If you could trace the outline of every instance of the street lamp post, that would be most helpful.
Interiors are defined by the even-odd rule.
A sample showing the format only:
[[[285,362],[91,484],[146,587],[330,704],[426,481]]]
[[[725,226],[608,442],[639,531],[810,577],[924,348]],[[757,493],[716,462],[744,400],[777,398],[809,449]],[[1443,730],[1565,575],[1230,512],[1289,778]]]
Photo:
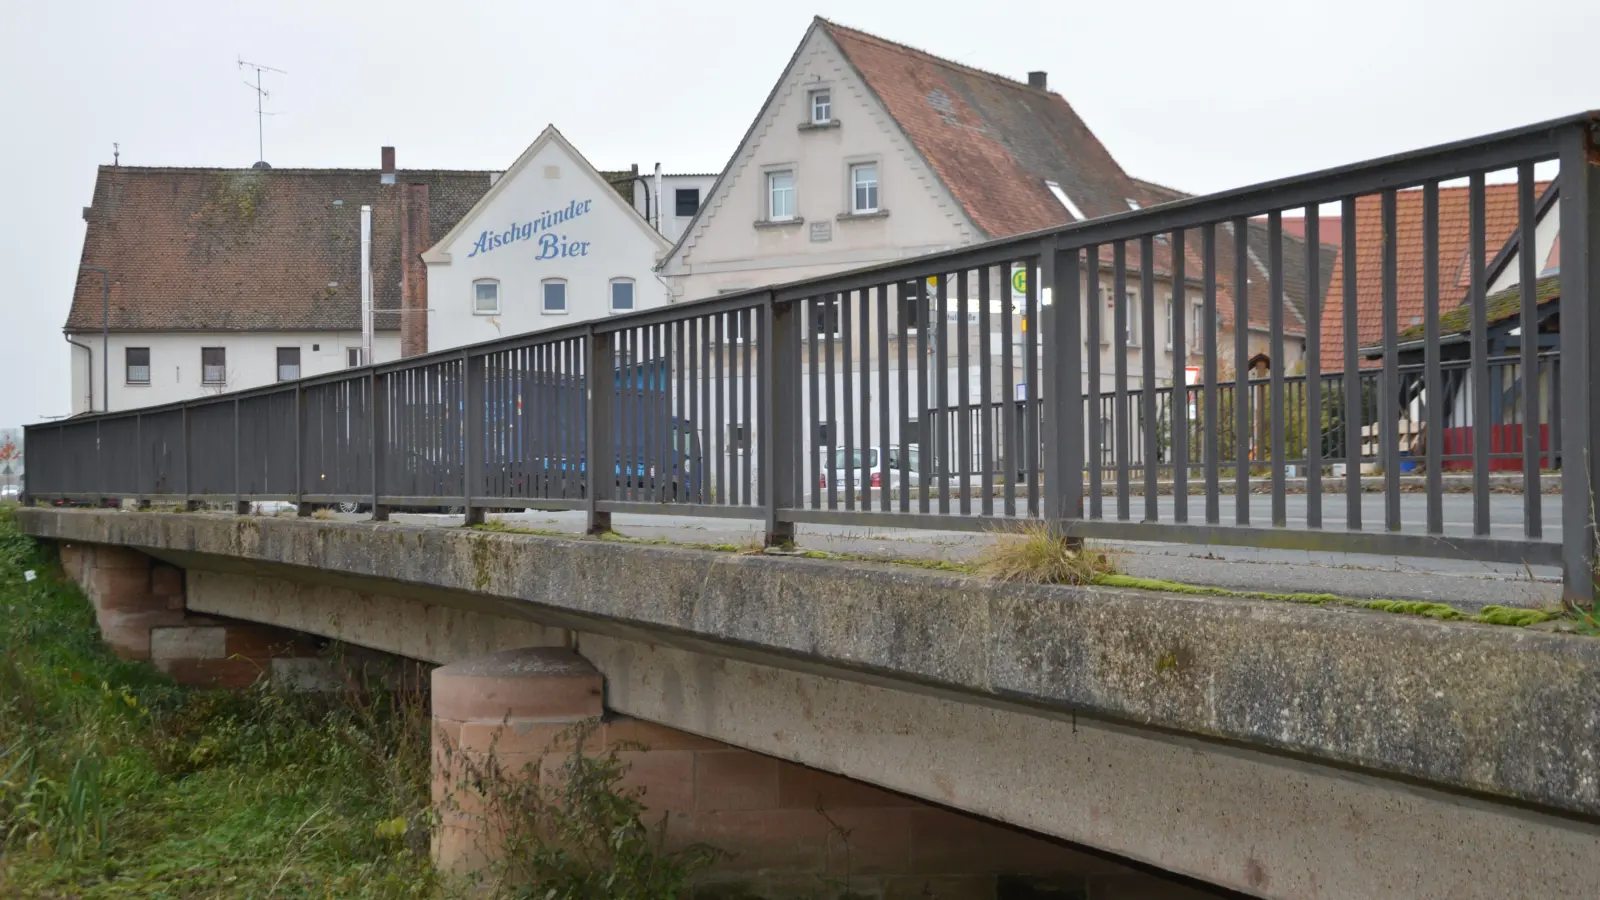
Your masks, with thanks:
[[[83,269],[99,272],[102,276],[102,403],[103,411],[109,411],[109,272],[107,268],[96,266],[82,266]]]

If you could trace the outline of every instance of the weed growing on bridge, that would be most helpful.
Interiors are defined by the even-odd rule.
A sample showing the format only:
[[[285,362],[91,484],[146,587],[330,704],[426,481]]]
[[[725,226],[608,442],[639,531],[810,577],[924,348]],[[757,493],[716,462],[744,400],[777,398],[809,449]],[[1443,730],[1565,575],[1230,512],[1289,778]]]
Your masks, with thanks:
[[[0,511],[0,895],[11,897],[112,898],[316,897],[391,898],[426,896],[435,888],[427,853],[428,727],[422,695],[377,688],[340,695],[290,695],[261,686],[245,693],[180,688],[146,664],[119,660],[103,645],[89,602],[57,573],[52,560]]]
[[[1027,522],[1010,531],[998,532],[979,558],[977,571],[1004,583],[1087,585],[1102,576],[1117,573],[1118,567],[1113,555],[1092,548],[1085,544],[1069,542],[1054,532],[1043,522]]]
[[[689,896],[692,878],[724,855],[706,844],[669,845],[666,817],[655,828],[647,824],[643,790],[621,785],[630,766],[618,754],[645,748],[621,741],[599,750],[594,744],[600,721],[592,719],[565,728],[535,760],[518,767],[510,764],[497,753],[498,740],[482,755],[457,751],[449,741],[441,741],[443,767],[459,775],[446,793],[441,813],[446,836],[452,827],[472,836],[472,846],[494,862],[471,880],[472,893],[494,897],[535,897],[539,900],[665,900]]]

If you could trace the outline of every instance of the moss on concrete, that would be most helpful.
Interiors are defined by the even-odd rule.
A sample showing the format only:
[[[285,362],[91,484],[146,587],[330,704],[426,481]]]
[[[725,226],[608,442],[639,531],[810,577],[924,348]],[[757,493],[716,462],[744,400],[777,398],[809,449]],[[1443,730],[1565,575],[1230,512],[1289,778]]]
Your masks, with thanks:
[[[1487,605],[1474,615],[1446,604],[1430,602],[1381,599],[1363,600],[1328,594],[1251,592],[1192,585],[1176,582],[1122,575],[1105,575],[1096,579],[1094,583],[1101,586],[1158,591],[1172,593],[1271,600],[1319,605],[1334,605],[1443,620],[1464,621],[1516,627],[1524,627],[1557,618],[1561,614],[1551,611]]]

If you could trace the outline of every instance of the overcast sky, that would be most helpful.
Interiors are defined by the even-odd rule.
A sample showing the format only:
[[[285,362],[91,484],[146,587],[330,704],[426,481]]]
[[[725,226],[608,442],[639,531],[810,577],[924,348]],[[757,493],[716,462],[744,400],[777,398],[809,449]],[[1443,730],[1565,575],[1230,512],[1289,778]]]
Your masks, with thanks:
[[[234,62],[240,56],[288,71],[268,78],[265,158],[278,167],[377,167],[379,146],[395,144],[401,168],[506,168],[547,123],[554,123],[600,169],[662,163],[668,170],[719,171],[816,14],[971,65],[1020,79],[1042,68],[1129,173],[1196,193],[1223,189],[1600,107],[1600,77],[1594,68],[1600,6],[1595,0],[1324,0],[1084,2],[1080,0],[858,0],[765,6],[741,0],[671,4],[371,0],[183,0],[39,2],[0,0],[0,230],[11,274],[0,285],[0,425],[21,424],[68,411],[68,347],[61,338],[98,164],[110,162],[115,141],[126,165],[247,166],[257,159],[255,101]]]

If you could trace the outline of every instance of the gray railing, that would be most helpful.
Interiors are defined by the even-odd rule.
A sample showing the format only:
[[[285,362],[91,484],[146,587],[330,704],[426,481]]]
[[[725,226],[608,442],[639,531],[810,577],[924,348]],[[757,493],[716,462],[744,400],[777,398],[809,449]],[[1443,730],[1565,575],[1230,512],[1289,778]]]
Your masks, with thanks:
[[[588,322],[252,390],[28,427],[29,499],[47,502],[225,502],[244,512],[253,501],[367,505],[380,520],[394,507],[461,507],[471,523],[493,508],[584,508],[592,531],[608,529],[614,512],[720,516],[762,520],[769,541],[787,541],[801,522],[982,530],[1041,516],[1067,536],[1418,555],[1562,566],[1568,599],[1588,604],[1594,596],[1593,459],[1600,419],[1593,407],[1600,330],[1590,326],[1600,279],[1600,185],[1592,114],[847,273]],[[1518,184],[1521,246],[1537,246],[1534,179],[1539,164],[1559,166],[1561,270],[1560,355],[1523,340],[1516,358],[1491,358],[1485,296],[1492,277],[1485,226],[1485,183],[1509,178]],[[1378,284],[1382,364],[1353,378],[1325,371],[1320,351],[1319,210],[1338,207],[1344,246],[1354,244],[1358,196],[1378,196],[1385,243]],[[1419,365],[1401,364],[1397,295],[1397,194],[1421,190],[1426,333]],[[1308,307],[1303,335],[1287,327],[1281,215],[1304,210]],[[1472,224],[1463,280],[1439,269],[1439,189],[1463,182]],[[1203,303],[1203,334],[1186,336],[1187,316],[1173,314],[1169,346],[1198,348],[1191,357],[1158,350],[1156,297],[1161,288]],[[1465,302],[1473,312],[1465,358],[1442,360],[1439,315]],[[1359,359],[1356,261],[1344,256],[1343,358]],[[1520,333],[1538,332],[1535,254],[1520,254]],[[1237,391],[1225,373],[1264,350],[1268,374]],[[1470,476],[1470,515],[1446,504],[1446,470]],[[1238,235],[1264,216],[1271,250],[1258,260]],[[1376,509],[1363,511],[1362,468],[1380,480]],[[1491,464],[1506,468],[1521,492],[1491,491]],[[1541,469],[1560,469],[1560,497],[1541,494]],[[1303,375],[1287,372],[1287,351],[1304,341]],[[1200,374],[1177,404],[1168,385],[1185,383],[1190,362]],[[1547,539],[1545,505],[1560,505],[1560,527]],[[1101,286],[1138,304],[1101,303]],[[1334,478],[1343,481],[1343,499],[1324,498]],[[1409,506],[1413,480],[1421,486],[1421,509]],[[1303,478],[1303,494],[1290,491],[1289,471]],[[1224,517],[1223,481],[1235,496]]]

